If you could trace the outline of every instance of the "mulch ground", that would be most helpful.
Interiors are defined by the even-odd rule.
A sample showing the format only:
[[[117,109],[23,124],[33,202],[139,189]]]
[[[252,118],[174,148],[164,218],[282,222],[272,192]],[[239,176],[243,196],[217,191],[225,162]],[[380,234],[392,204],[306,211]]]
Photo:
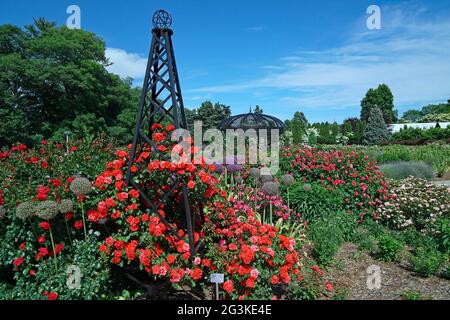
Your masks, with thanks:
[[[450,281],[440,278],[435,277],[423,278],[418,276],[413,272],[409,270],[403,264],[387,263],[376,260],[367,253],[359,250],[355,244],[349,243],[345,243],[341,248],[336,257],[335,262],[331,267],[327,275],[334,285],[337,292],[345,292],[345,299],[352,300],[400,300],[404,291],[409,289],[419,293],[423,296],[436,300],[450,300]],[[381,271],[381,288],[378,290],[369,290],[367,286],[367,271],[368,267],[374,265],[379,266]]]

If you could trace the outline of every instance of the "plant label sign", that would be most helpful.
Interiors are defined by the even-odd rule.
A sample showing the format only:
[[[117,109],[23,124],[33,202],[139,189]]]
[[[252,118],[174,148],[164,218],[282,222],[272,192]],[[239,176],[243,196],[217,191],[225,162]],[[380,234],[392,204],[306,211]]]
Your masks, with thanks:
[[[215,284],[223,283],[224,281],[224,274],[223,274],[214,273],[210,275],[210,279],[211,283],[217,283]]]

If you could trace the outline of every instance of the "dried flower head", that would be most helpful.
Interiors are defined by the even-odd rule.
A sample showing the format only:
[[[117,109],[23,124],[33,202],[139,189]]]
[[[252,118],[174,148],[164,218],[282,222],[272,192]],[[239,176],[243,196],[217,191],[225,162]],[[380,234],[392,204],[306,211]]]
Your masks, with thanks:
[[[289,174],[286,174],[282,176],[281,181],[284,185],[289,186],[293,185],[295,182],[295,180],[293,176]]]
[[[309,184],[304,184],[303,186],[303,190],[307,192],[311,191],[312,189],[311,185]]]
[[[260,175],[260,169],[256,168],[250,168],[249,173],[250,176],[255,179],[258,179]]]
[[[33,202],[29,201],[25,202],[24,202],[18,205],[16,209],[16,217],[23,221],[30,217],[34,215],[36,211],[36,208]]]
[[[69,199],[62,199],[60,203],[58,205],[58,210],[63,214],[71,212],[73,212],[73,201]]]
[[[55,201],[51,201],[49,200],[40,203],[37,205],[35,215],[40,218],[44,220],[50,220],[57,216],[58,212],[58,205]]]
[[[0,206],[0,220],[4,219],[6,215],[7,210],[6,209],[4,206]]]
[[[275,179],[274,178],[273,176],[269,174],[264,174],[266,175],[261,175],[260,179],[262,184],[265,184],[267,182],[271,182]]]
[[[278,183],[269,181],[271,182],[265,182],[261,189],[264,194],[270,196],[275,196],[278,194],[278,190],[279,186]]]
[[[238,177],[235,177],[235,183],[238,184],[242,184],[243,180],[244,179],[240,176],[236,176]]]
[[[70,186],[70,190],[75,194],[78,196],[82,196],[87,194],[91,191],[91,187],[92,187],[91,183],[88,179],[84,178],[77,178],[73,180]]]

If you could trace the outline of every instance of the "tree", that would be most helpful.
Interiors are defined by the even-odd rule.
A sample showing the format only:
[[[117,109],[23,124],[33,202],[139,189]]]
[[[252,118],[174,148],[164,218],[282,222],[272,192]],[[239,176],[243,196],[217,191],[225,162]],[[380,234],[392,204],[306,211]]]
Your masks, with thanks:
[[[10,25],[0,25],[0,113],[12,112],[23,121],[23,131],[8,131],[8,140],[1,143],[9,143],[13,141],[23,141],[35,135],[50,137],[60,128],[80,116],[87,114],[94,115],[96,119],[103,119],[107,126],[115,126],[118,115],[124,110],[131,107],[134,102],[130,79],[123,80],[118,76],[110,73],[105,69],[110,63],[105,56],[105,43],[93,33],[81,30],[71,30],[66,27],[56,27],[55,23],[48,22],[41,18],[23,29]],[[96,131],[102,128],[91,128]]]
[[[364,131],[363,140],[363,144],[370,145],[375,145],[389,140],[390,136],[390,133],[384,121],[382,111],[377,108],[372,108],[369,117],[367,125]]]
[[[449,103],[445,104],[446,103],[443,103],[439,104],[433,104],[425,106],[422,108],[422,112],[423,116],[425,116],[433,114],[445,114],[450,113],[450,105]]]
[[[213,105],[210,101],[204,101],[199,108],[192,110],[192,114],[187,114],[187,118],[190,118],[191,122],[198,121],[202,121],[204,130],[215,128],[219,125],[221,121],[231,116],[231,107],[221,104],[218,102]],[[192,127],[189,128],[192,129]]]
[[[389,87],[385,84],[381,84],[375,89],[369,89],[366,94],[364,98],[361,102],[361,120],[365,121],[367,122],[372,108],[379,108],[382,112],[385,123],[390,124],[397,121],[397,111],[394,110],[394,98],[392,93]]]
[[[404,113],[402,119],[406,120],[408,122],[413,123],[411,122],[416,122],[424,116],[422,112],[421,111],[412,109],[413,110],[409,110]]]
[[[302,112],[296,111],[293,116],[292,120],[287,120],[285,121],[286,127],[286,129],[292,132],[292,135],[293,143],[301,143],[305,134],[307,126],[308,126],[308,121],[306,117],[303,112]]]

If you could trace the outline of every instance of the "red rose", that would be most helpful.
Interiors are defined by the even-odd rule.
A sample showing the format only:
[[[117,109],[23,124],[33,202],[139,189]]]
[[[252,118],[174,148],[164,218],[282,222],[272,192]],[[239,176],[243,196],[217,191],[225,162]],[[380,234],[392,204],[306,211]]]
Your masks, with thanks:
[[[42,244],[43,243],[45,243],[46,239],[44,236],[40,236],[38,239],[38,242]]]
[[[246,264],[250,264],[253,260],[254,258],[254,253],[252,249],[248,245],[244,245],[243,247],[242,245],[242,250],[240,254],[240,257],[242,261]]]
[[[13,262],[14,265],[18,267],[23,263],[24,259],[23,257],[20,257],[16,258]]]
[[[333,291],[333,286],[330,281],[326,280],[325,285],[325,286],[326,291],[330,291],[329,292]]]
[[[233,284],[234,283],[230,280],[228,280],[224,282],[223,287],[223,288],[226,292],[230,294],[234,289]]]
[[[50,224],[48,222],[44,221],[43,223],[42,221],[39,225],[39,227],[43,229],[44,230],[49,230],[50,228]]]
[[[201,269],[197,268],[195,268],[193,272],[191,274],[192,279],[195,280],[200,280],[202,277],[203,273]]]
[[[75,229],[79,230],[83,228],[83,224],[82,220],[77,220],[79,221],[75,221],[74,225]]]
[[[106,244],[109,246],[112,246],[114,243],[114,239],[112,237],[108,237],[106,240]]]
[[[274,285],[278,284],[279,283],[279,279],[278,276],[274,275],[271,277],[271,284]]]
[[[47,297],[48,297],[48,300],[52,300],[51,301],[59,299],[58,298],[58,294],[54,292],[50,292]]]
[[[176,257],[172,255],[168,255],[167,257],[167,261],[169,264],[173,264],[175,262],[176,258]]]
[[[187,187],[191,189],[195,188],[195,184],[196,185],[194,181],[190,180],[187,185],[189,186]]]
[[[107,250],[107,246],[103,244],[102,243],[99,247],[99,251],[101,252],[105,252]]]

